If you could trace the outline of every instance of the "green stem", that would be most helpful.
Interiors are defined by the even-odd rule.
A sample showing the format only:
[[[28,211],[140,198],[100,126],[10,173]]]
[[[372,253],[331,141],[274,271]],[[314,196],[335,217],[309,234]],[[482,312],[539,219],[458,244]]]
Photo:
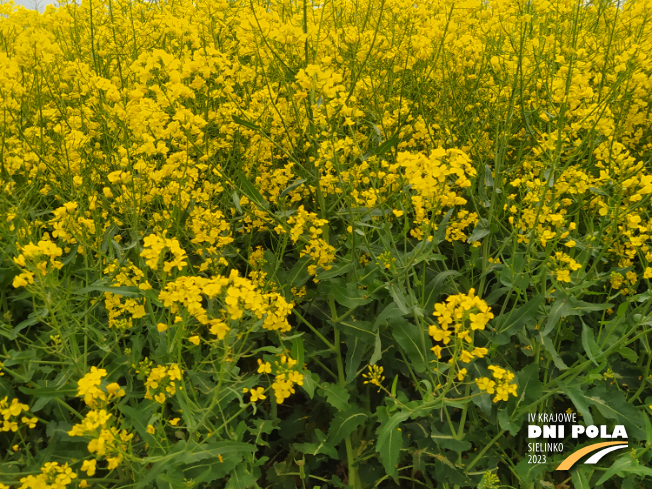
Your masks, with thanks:
[[[359,486],[357,482],[357,473],[355,465],[354,467],[355,460],[353,448],[350,435],[345,436],[345,444],[347,457],[348,473],[349,485],[355,489]],[[344,368],[341,354],[340,343],[340,333],[338,329],[334,329],[334,337],[337,367],[340,387],[346,388],[346,381],[344,373]],[[332,296],[328,298],[332,301]]]
[[[300,314],[294,308],[293,312],[296,316],[318,336],[327,346],[327,347],[333,351],[336,351],[336,347],[329,341],[313,326]]]

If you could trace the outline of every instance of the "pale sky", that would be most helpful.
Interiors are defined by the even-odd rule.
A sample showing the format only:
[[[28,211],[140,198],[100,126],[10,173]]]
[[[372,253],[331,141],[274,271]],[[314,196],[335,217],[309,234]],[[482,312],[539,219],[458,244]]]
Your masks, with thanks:
[[[54,4],[57,0],[14,0],[15,5],[21,5],[27,8],[36,10],[38,4],[38,11],[43,12],[46,6],[50,4]],[[624,4],[624,0],[620,0],[620,2]],[[317,8],[319,7],[314,7]]]
[[[36,6],[38,3],[38,10],[42,12],[48,4],[55,4],[55,0],[14,0],[15,5],[21,5],[27,8],[37,10]]]

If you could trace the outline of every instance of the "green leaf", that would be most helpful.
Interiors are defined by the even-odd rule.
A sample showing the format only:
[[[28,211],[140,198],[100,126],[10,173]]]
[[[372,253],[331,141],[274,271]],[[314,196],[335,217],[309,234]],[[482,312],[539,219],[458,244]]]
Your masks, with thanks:
[[[567,386],[562,386],[562,390],[566,396],[570,399],[575,406],[577,410],[583,417],[583,421],[588,425],[593,425],[594,423],[591,413],[586,400],[586,396],[579,386]]]
[[[297,179],[291,184],[282,191],[279,197],[282,198],[286,196],[289,192],[291,192],[302,185],[308,180],[305,179]]]
[[[391,390],[391,395],[392,397],[396,397],[397,387],[399,376],[397,375],[396,374],[392,383]]]
[[[70,386],[54,387],[42,387],[31,389],[20,386],[17,388],[24,394],[32,396],[57,398],[74,397],[76,396],[78,391],[77,387]]]
[[[497,418],[500,426],[502,430],[509,431],[510,435],[516,436],[521,426],[521,424],[514,423],[510,418],[510,412],[506,409],[502,409],[504,410],[499,411]]]
[[[621,472],[639,475],[645,477],[652,477],[652,468],[641,465],[635,465],[632,460],[631,466],[623,468]]]
[[[375,335],[371,322],[352,319],[347,318],[343,321],[334,322],[329,320],[327,322],[349,336],[353,336],[368,344],[374,343]]]
[[[448,426],[444,424],[444,432],[440,432],[437,428],[436,423],[432,422],[430,429],[430,438],[442,449],[447,450],[451,450],[458,453],[464,452],[470,450],[473,445],[469,442],[462,439],[458,440],[451,432]]]
[[[382,349],[380,335],[379,331],[376,335],[374,347],[374,352],[371,357],[369,361],[370,366],[371,365],[375,365],[382,357]]]
[[[243,119],[232,114],[232,118],[235,123],[242,126],[254,131],[258,132],[262,134],[268,135],[261,127],[249,121]]]
[[[509,343],[511,336],[515,334],[523,326],[527,323],[536,321],[539,315],[539,309],[545,301],[545,295],[541,294],[534,297],[517,309],[503,314],[496,318],[493,326],[498,333],[489,340],[496,345],[503,345]]]
[[[309,264],[312,259],[309,255],[304,255],[294,264],[288,275],[286,283],[291,287],[300,287],[304,285],[309,280],[311,276],[308,272],[307,268]]]
[[[179,462],[179,459],[186,446],[186,441],[180,441],[166,452],[165,460],[159,460],[157,461],[155,457],[146,457],[144,460],[145,463],[151,463],[151,467],[148,468],[147,473],[143,478],[139,480],[136,486],[137,489],[152,488],[152,482],[156,479],[158,475],[162,473],[171,466]],[[148,461],[149,458],[154,458],[153,462]]]
[[[378,331],[380,326],[381,325],[388,322],[391,319],[401,318],[404,314],[399,308],[396,302],[389,303],[377,317],[373,327],[373,331]]]
[[[126,297],[138,297],[143,295],[141,290],[137,287],[129,286],[118,286],[114,287],[110,285],[104,285],[105,282],[98,283],[99,281],[96,283],[84,288],[74,291],[73,294],[81,295],[82,294],[86,294],[90,292],[106,292]]]
[[[363,340],[354,336],[349,336],[346,342],[347,346],[347,350],[345,371],[347,384],[355,380],[357,372],[367,346]],[[372,339],[375,337],[372,333]]]
[[[326,436],[320,429],[313,431],[319,440],[319,443],[309,443],[293,444],[294,448],[303,453],[315,456],[319,454],[324,454],[335,460],[339,460],[340,458],[335,447],[326,441]]]
[[[494,187],[494,180],[492,175],[491,168],[489,165],[485,164],[485,186],[488,187]]]
[[[350,395],[348,391],[345,388],[335,384],[323,384],[321,387],[328,403],[340,411],[346,411],[349,407],[348,402]]]
[[[118,405],[118,410],[125,416],[125,420],[127,423],[127,427],[133,427],[144,441],[151,444],[156,441],[153,435],[147,432],[148,421],[155,408],[152,403],[147,401],[143,401],[136,408],[124,404]]]
[[[291,358],[297,362],[298,368],[302,369],[304,364],[304,346],[301,337],[298,337],[293,340],[291,352]]]
[[[539,365],[535,363],[531,363],[517,373],[517,380],[519,397],[523,399],[524,402],[528,404],[539,400],[543,392],[543,385],[539,378]]]
[[[234,190],[232,194],[232,199],[234,203],[235,207],[238,212],[238,213],[242,214],[242,210],[239,197],[237,191]]]
[[[641,412],[640,414],[644,421],[646,432],[646,443],[652,445],[652,422],[650,421],[650,417],[645,412]]]
[[[499,316],[496,319],[495,327],[499,333],[506,333],[517,330],[529,321],[533,321],[537,320],[539,307],[545,303],[545,296],[540,294],[535,296],[517,309]]]
[[[190,464],[205,459],[214,459],[221,455],[253,453],[259,450],[255,445],[241,442],[229,441],[222,441],[205,444],[201,444],[189,439],[186,449],[180,459],[182,463]]]
[[[43,318],[47,317],[49,311],[46,307],[33,311],[29,314],[28,318],[18,324],[11,332],[8,339],[14,340],[22,330],[28,327],[36,324],[40,322]]]
[[[484,218],[480,218],[476,224],[474,229],[470,236],[467,239],[467,243],[471,243],[479,240],[490,234],[489,224],[488,220]]]
[[[24,362],[31,363],[31,361],[37,360],[36,350],[32,349],[28,349],[24,351],[17,351],[13,349],[6,353],[7,356],[3,362],[5,367],[7,367],[20,364]]]
[[[589,485],[589,480],[580,466],[575,466],[571,472],[573,484],[574,489],[591,489]]]
[[[561,318],[573,315],[581,316],[588,312],[605,310],[613,306],[613,304],[593,304],[582,301],[574,297],[561,292],[554,293],[556,299],[552,306],[543,332],[543,336],[547,336],[555,327]]]
[[[635,364],[638,360],[638,354],[633,350],[627,347],[623,346],[617,351],[619,355],[630,362],[631,363]]]
[[[490,306],[491,306],[497,302],[500,297],[501,297],[511,289],[508,287],[500,287],[493,290],[492,291],[487,297],[484,301]]]
[[[317,274],[317,278],[322,281],[332,278],[338,277],[346,273],[353,268],[353,262],[340,261],[334,266],[329,270],[322,271]],[[308,256],[309,260],[311,258]]]
[[[347,283],[345,287],[336,282],[330,282],[330,289],[334,299],[340,304],[346,307],[351,308],[361,306],[369,303],[373,301],[372,297],[368,297],[368,292],[364,290],[359,289],[356,284],[351,283]]]
[[[455,209],[453,206],[445,215],[440,223],[437,228],[435,235],[435,243],[438,244],[442,243],[445,240],[446,232],[449,220],[453,213]]]
[[[180,488],[184,486],[184,474],[177,467],[171,466],[165,467],[165,473],[159,474],[156,478],[157,489],[176,489]]]
[[[540,338],[545,349],[550,355],[555,365],[559,370],[563,370],[568,369],[568,367],[559,356],[558,352],[557,352],[551,339],[540,334]]]
[[[255,435],[254,443],[257,445],[262,445],[269,446],[269,444],[262,439],[262,435],[265,434],[270,435],[276,428],[272,420],[259,419],[255,419],[251,422],[254,424],[254,427],[249,427],[248,431],[253,435]]]
[[[399,140],[398,135],[395,135],[383,143],[375,149],[367,153],[362,157],[362,161],[366,161],[369,158],[375,156],[381,156],[385,154],[389,149],[398,144]]]
[[[583,323],[582,336],[582,344],[590,360],[597,366],[599,366],[598,362],[596,361],[595,357],[603,353],[596,343],[593,331],[590,327]]]
[[[379,427],[377,444],[376,445],[376,451],[378,452],[386,474],[396,479],[398,473],[397,468],[401,447],[402,449],[402,433],[399,427],[400,423],[408,419],[409,414],[404,412],[400,412],[394,414],[385,422]]]
[[[247,196],[254,204],[263,209],[266,210],[268,209],[270,205],[259,192],[256,188],[246,177],[242,172],[238,171],[236,173],[239,179],[242,186],[241,190],[243,194]]]
[[[429,304],[432,304],[432,300],[436,302],[439,297],[443,291],[443,284],[446,279],[453,277],[462,277],[461,273],[455,270],[447,270],[440,272],[427,284],[425,288],[426,292],[425,296]]]
[[[312,372],[308,370],[304,370],[302,375],[304,375],[302,388],[308,395],[311,400],[314,396],[314,391],[317,385],[317,382],[319,382],[319,378],[317,374]]]
[[[394,318],[389,320],[394,338],[404,351],[409,359],[414,369],[417,373],[421,373],[425,371],[427,366],[427,350],[428,346],[425,343],[425,334],[421,331],[419,327],[403,318]]]
[[[406,297],[404,293],[403,288],[392,282],[386,286],[387,289],[394,300],[394,301],[403,315],[409,314],[410,310],[406,302]]]
[[[588,404],[596,407],[605,418],[616,420],[617,424],[621,424],[625,426],[629,437],[634,437],[640,440],[645,439],[646,433],[639,412],[635,407],[628,403],[623,392],[615,389],[608,389],[605,385],[601,385],[592,389],[588,394],[586,398]]]
[[[515,273],[513,279],[514,286],[523,291],[524,290],[529,286],[530,280],[529,274],[525,273]]]
[[[336,413],[330,425],[328,436],[329,443],[336,445],[340,443],[345,437],[352,433],[355,429],[366,421],[368,417],[367,413],[360,407],[354,406],[345,411]]]
[[[248,471],[246,464],[239,464],[236,468],[231,474],[229,480],[226,485],[226,489],[244,489],[256,486],[257,479]]]
[[[436,261],[445,261],[447,258],[443,255],[434,253],[435,244],[434,240],[428,240],[426,239],[421,241],[408,253],[401,255],[402,261],[402,266],[406,266],[413,267],[423,261],[427,262]]]
[[[544,464],[532,464],[528,463],[527,457],[524,457],[516,466],[514,470],[521,483],[518,487],[534,487],[533,481],[543,479],[543,474],[545,473],[546,465]]]
[[[595,487],[599,486],[608,480],[614,475],[618,472],[630,467],[632,463],[632,458],[628,455],[624,455],[616,460],[611,466],[600,478],[595,484],[594,488]],[[652,469],[650,469],[652,473]]]
[[[113,237],[118,231],[118,227],[116,224],[112,224],[107,230],[104,235],[102,243],[100,247],[102,253],[107,253],[109,244]]]
[[[212,382],[210,374],[205,372],[199,372],[191,369],[186,371],[188,376],[192,382],[193,387],[199,390],[201,393],[206,395],[211,393],[216,387],[216,384]]]

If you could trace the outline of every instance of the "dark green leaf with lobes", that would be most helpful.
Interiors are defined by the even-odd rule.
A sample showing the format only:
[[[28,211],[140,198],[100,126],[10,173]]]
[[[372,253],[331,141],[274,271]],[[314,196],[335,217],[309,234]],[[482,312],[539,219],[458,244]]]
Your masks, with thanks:
[[[540,334],[540,338],[545,349],[550,355],[556,367],[560,370],[565,370],[569,368],[563,361],[559,355],[552,341],[549,337],[545,337]]]
[[[373,331],[378,331],[380,326],[386,324],[389,320],[402,317],[404,314],[399,308],[395,302],[389,303],[377,317],[373,327]]]
[[[613,306],[613,304],[594,304],[585,302],[578,299],[573,296],[559,292],[555,294],[555,301],[552,306],[543,332],[543,336],[547,336],[554,328],[561,318],[573,315],[581,316],[588,312],[605,310]]]
[[[543,294],[541,294],[534,297],[517,309],[505,313],[496,318],[494,326],[500,333],[509,332],[514,332],[528,321],[533,321],[537,319],[539,308],[543,305],[545,298]]]
[[[347,346],[346,365],[345,371],[347,384],[355,380],[359,366],[362,360],[367,344],[362,340],[354,336],[349,336],[346,342]],[[372,342],[375,336],[371,334]]]
[[[575,406],[577,410],[583,417],[583,421],[588,425],[594,425],[593,419],[588,406],[585,393],[581,390],[580,386],[563,386],[562,390],[567,397],[572,401]]]
[[[353,406],[349,410],[342,412],[338,412],[333,419],[331,423],[328,435],[328,439],[329,443],[336,445],[342,441],[347,436],[353,432],[356,428],[364,423],[368,419],[368,415],[361,407]]]
[[[405,352],[410,360],[414,369],[417,373],[421,373],[425,371],[427,366],[427,346],[425,342],[425,333],[417,326],[403,318],[393,318],[389,320],[392,330],[392,334],[397,342]]]
[[[384,423],[379,428],[376,449],[380,456],[381,461],[387,474],[396,479],[398,472],[397,468],[400,451],[402,447],[402,434],[399,424],[409,418],[409,414],[404,412],[394,414]]]
[[[342,321],[335,322],[329,320],[328,323],[337,328],[348,335],[354,336],[367,343],[373,343],[375,336],[371,322],[365,321],[350,319],[350,317]]]
[[[346,411],[349,407],[348,403],[350,395],[348,391],[343,387],[336,384],[330,384],[326,383],[321,386],[323,393],[327,400],[328,404],[334,407],[340,411]]]
[[[359,289],[355,284],[349,283],[344,286],[336,282],[330,282],[330,289],[334,299],[343,306],[351,308],[367,304],[373,300],[373,299],[367,296],[367,291]]]
[[[638,410],[635,407],[628,403],[623,392],[615,389],[610,389],[603,384],[590,390],[586,397],[587,403],[596,408],[606,418],[615,420],[617,424],[625,425],[629,439],[633,437],[639,440],[644,440],[646,436],[646,431]]]

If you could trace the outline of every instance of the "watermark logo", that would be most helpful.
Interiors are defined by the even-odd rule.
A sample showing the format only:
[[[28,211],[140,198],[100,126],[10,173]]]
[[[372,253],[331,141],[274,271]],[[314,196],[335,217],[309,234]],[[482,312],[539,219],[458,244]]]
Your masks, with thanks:
[[[565,413],[532,413],[528,414],[527,434],[528,438],[528,457],[529,463],[546,463],[546,456],[550,453],[562,453],[566,452],[564,441],[569,433],[571,439],[580,443],[587,439],[605,439],[613,441],[602,441],[577,449],[565,458],[555,470],[568,470],[585,456],[592,454],[583,464],[596,464],[608,453],[628,447],[626,428],[622,425],[617,425],[611,430],[605,425],[591,425],[587,426],[577,423],[576,413],[567,412]],[[616,441],[617,437],[623,440]]]

